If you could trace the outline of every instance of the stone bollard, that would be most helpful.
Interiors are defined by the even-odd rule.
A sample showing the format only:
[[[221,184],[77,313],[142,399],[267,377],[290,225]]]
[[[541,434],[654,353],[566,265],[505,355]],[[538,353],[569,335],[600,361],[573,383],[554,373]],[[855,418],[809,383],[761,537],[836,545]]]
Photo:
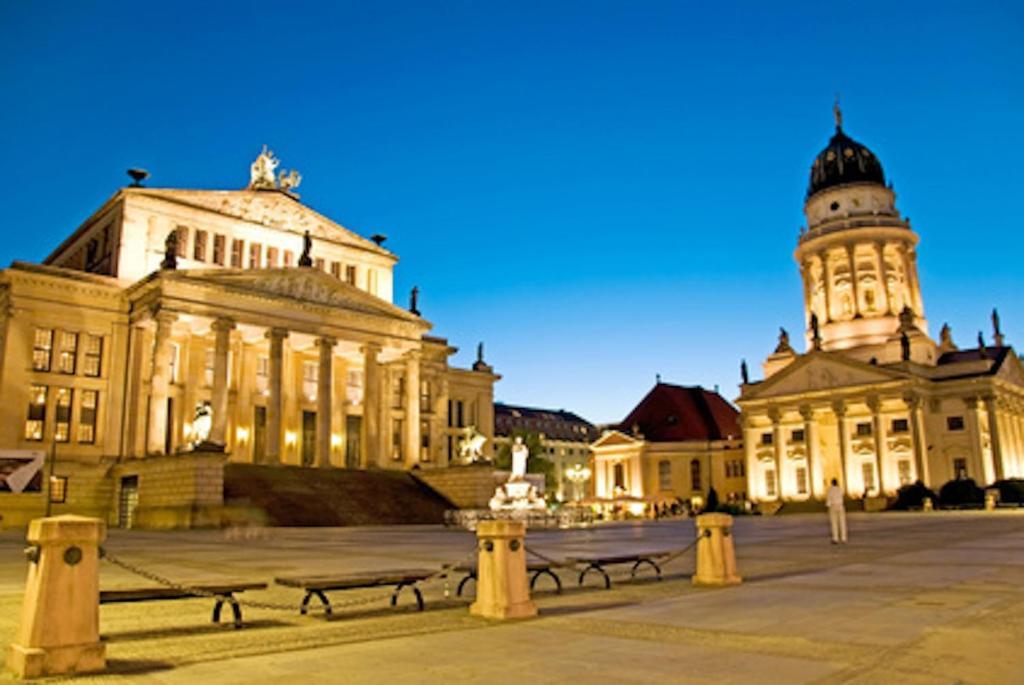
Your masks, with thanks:
[[[727,514],[717,513],[700,514],[696,519],[698,538],[696,553],[696,572],[691,580],[695,586],[724,586],[740,584],[742,580],[737,571],[732,533],[733,517]]]
[[[997,497],[998,491],[990,489],[985,491],[984,506],[986,511],[995,511],[996,507]]]
[[[925,512],[930,512],[934,510],[934,506],[932,498],[928,497],[924,497],[922,503],[922,510]]]
[[[478,550],[477,582],[476,599],[470,607],[470,613],[487,618],[503,619],[532,617],[537,615],[537,608],[530,599],[526,565],[526,556],[524,543],[525,523],[521,521],[496,520],[492,521],[482,521],[477,524]]]
[[[32,520],[26,537],[30,545],[26,552],[30,562],[20,625],[14,642],[8,649],[7,665],[20,679],[99,671],[105,669],[105,646],[99,640],[99,609],[98,548],[105,535],[105,524],[99,519],[68,515]]]

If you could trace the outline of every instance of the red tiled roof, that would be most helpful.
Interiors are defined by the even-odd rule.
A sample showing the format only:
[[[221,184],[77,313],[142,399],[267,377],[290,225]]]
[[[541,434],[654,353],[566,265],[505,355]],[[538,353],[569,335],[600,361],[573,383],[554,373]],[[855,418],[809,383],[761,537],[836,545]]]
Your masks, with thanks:
[[[658,383],[619,425],[619,431],[631,434],[635,425],[646,440],[653,442],[671,442],[693,440],[718,440],[730,438],[739,439],[742,434],[738,422],[739,412],[719,394],[696,386],[688,387]]]

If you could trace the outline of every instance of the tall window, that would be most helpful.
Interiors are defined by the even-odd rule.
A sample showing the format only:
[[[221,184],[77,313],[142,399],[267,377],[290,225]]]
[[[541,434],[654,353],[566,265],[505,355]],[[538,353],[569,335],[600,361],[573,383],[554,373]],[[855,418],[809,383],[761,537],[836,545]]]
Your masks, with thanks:
[[[392,408],[401,408],[405,387],[405,376],[396,374],[391,385],[392,395]]]
[[[430,449],[431,445],[430,424],[429,420],[421,420],[420,429],[420,461],[430,461]]]
[[[345,281],[352,285],[356,284],[356,265],[345,265]]]
[[[346,399],[353,405],[361,404],[363,400],[363,369],[348,369],[346,377]]]
[[[180,352],[180,346],[176,343],[171,342],[170,345],[170,350],[169,375],[171,383],[179,383]]]
[[[225,246],[226,240],[224,234],[214,234],[213,243],[213,249],[212,260],[214,264],[224,266],[225,250]]]
[[[268,246],[267,251],[267,268],[278,268],[278,260],[279,252],[278,248]]]
[[[341,266],[340,262],[332,261],[330,265],[330,274],[336,278],[340,278],[341,274]]]
[[[264,395],[268,394],[269,380],[269,357],[258,357],[256,368],[256,387],[258,392]]]
[[[862,472],[864,488],[865,493],[872,492],[876,489],[875,481],[875,473],[873,464],[869,462],[862,463]]]
[[[421,412],[431,412],[431,385],[429,380],[421,379],[420,384],[420,408]]]
[[[911,464],[909,460],[902,459],[897,462],[898,470],[898,475],[901,485],[907,485],[911,483]]]
[[[325,262],[323,258],[314,258],[314,266],[317,270],[321,271],[325,271]]]
[[[691,478],[691,484],[692,490],[697,491],[702,490],[702,482],[701,465],[699,459],[693,459],[690,464]]]
[[[303,392],[307,399],[311,401],[315,400],[317,396],[317,390],[319,373],[318,362],[312,361],[305,361],[303,364]]]
[[[953,463],[954,478],[958,480],[965,479],[968,477],[967,464],[966,458],[954,458]]]
[[[765,471],[765,484],[766,496],[773,498],[777,496],[777,484],[776,473],[774,469],[769,469]]]
[[[239,239],[232,239],[232,248],[230,266],[234,268],[242,268],[243,264],[244,241]]]
[[[215,349],[211,347],[208,347],[205,352],[204,365],[204,385],[212,387],[214,378]]]
[[[808,490],[807,473],[806,467],[798,467],[795,469],[796,481],[797,494],[807,494]]]
[[[59,372],[65,374],[75,374],[78,343],[78,334],[73,332],[62,331],[60,335],[59,360]]]
[[[661,460],[658,464],[658,468],[659,490],[672,490],[671,462],[667,460]]]
[[[56,388],[54,440],[63,443],[70,441],[70,431],[72,407],[72,389],[63,387]]]
[[[85,337],[83,363],[83,374],[88,377],[100,377],[102,368],[103,337],[99,335],[86,334]]]
[[[197,230],[195,234],[195,239],[193,249],[193,256],[196,261],[205,262],[206,260],[207,248],[207,232],[203,230]]]
[[[27,418],[25,426],[25,439],[31,441],[42,441],[45,428],[46,409],[48,390],[47,386],[37,385],[32,385],[30,389],[30,398]]]
[[[98,403],[98,392],[94,390],[82,390],[80,397],[80,409],[78,425],[78,434],[77,439],[79,443],[91,444],[95,442],[96,436],[97,415]]]
[[[292,267],[294,263],[294,253],[290,250],[284,250],[283,255],[283,267]]]
[[[249,269],[256,269],[261,267],[262,249],[262,245],[258,243],[250,243],[249,250]]]
[[[392,458],[395,460],[402,460],[402,446],[403,424],[403,420],[397,418],[392,421]]]
[[[53,340],[53,336],[54,330],[38,328],[35,331],[33,353],[33,370],[38,371],[49,371],[51,367]]]
[[[187,249],[188,245],[189,229],[183,226],[178,226],[175,231],[176,237],[176,256],[184,258],[187,258],[188,253]]]
[[[616,463],[613,467],[613,487],[616,489],[625,489],[625,474],[624,465],[621,463]]]

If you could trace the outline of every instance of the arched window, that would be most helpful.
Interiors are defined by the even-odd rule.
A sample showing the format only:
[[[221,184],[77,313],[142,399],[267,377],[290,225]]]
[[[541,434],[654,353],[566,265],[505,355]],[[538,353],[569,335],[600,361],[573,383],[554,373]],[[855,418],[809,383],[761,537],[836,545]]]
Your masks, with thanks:
[[[691,482],[692,490],[697,491],[702,490],[701,465],[699,459],[693,459],[690,464],[691,476]]]
[[[666,460],[663,460],[658,462],[658,468],[659,490],[672,490],[671,464],[670,461]]]

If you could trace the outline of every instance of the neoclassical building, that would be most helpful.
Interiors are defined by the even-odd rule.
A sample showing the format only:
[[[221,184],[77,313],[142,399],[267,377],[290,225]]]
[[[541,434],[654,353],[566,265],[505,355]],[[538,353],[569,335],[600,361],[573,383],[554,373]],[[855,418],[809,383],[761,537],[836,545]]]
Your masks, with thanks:
[[[499,378],[481,358],[470,370],[448,365],[455,348],[429,333],[432,325],[418,313],[415,291],[408,310],[393,304],[392,271],[398,258],[382,246],[383,238],[365,239],[298,201],[296,174],[273,176],[277,161],[265,150],[253,165],[251,184],[241,191],[154,189],[137,184],[119,190],[40,264],[17,262],[0,272],[0,449],[9,458],[56,450],[59,473],[68,474],[67,496],[77,512],[114,516],[127,503],[141,508],[188,500],[140,484],[172,481],[202,492],[204,479],[181,466],[189,453],[224,454],[231,461],[329,468],[428,469],[447,466],[461,428],[472,424],[490,440],[493,436],[493,383]],[[38,513],[38,495],[0,491],[3,510]],[[146,471],[178,473],[162,480]]]
[[[822,498],[830,479],[837,478],[851,498],[879,499],[918,479],[935,489],[954,477],[969,477],[983,485],[1002,478],[1024,476],[1024,374],[1019,357],[1006,344],[994,311],[991,343],[979,333],[976,346],[960,350],[944,324],[937,343],[930,336],[916,263],[918,236],[896,208],[895,195],[875,154],[845,134],[837,105],[835,134],[813,162],[804,210],[807,222],[794,253],[803,281],[806,352],[795,351],[785,330],[763,365],[764,380],[750,381],[744,361],[740,398],[751,500],[766,502]]]
[[[683,386],[658,382],[619,425],[607,431],[592,444],[595,493],[599,503],[610,504],[621,501],[624,507],[638,514],[651,505],[687,501],[698,509],[705,501],[713,486],[721,502],[743,502],[746,498],[745,464],[737,410],[718,393],[696,386]]]

